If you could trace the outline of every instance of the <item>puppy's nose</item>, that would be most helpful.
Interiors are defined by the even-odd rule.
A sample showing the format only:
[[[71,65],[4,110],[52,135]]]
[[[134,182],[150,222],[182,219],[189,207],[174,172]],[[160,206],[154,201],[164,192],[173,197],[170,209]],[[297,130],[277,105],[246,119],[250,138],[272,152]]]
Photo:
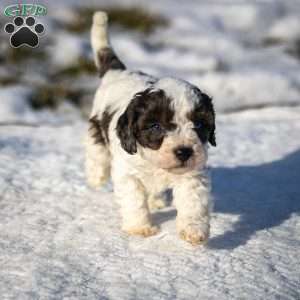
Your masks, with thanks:
[[[178,159],[183,162],[187,161],[193,154],[193,149],[189,147],[186,147],[183,146],[176,148],[174,151],[175,154]]]

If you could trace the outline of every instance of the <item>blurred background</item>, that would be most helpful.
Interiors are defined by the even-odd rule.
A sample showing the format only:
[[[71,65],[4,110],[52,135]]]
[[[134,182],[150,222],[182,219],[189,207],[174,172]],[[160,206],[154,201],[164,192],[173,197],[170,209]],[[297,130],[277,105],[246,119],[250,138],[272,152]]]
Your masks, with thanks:
[[[203,1],[189,0],[181,1],[169,0],[135,1],[131,0],[67,1],[34,1],[49,8],[46,16],[37,17],[37,22],[45,24],[45,32],[40,38],[40,46],[34,49],[25,46],[15,49],[10,46],[9,36],[3,29],[5,24],[14,20],[3,15],[4,8],[8,5],[16,3],[11,1],[1,1],[0,66],[0,122],[65,122],[88,116],[95,91],[100,82],[92,58],[89,36],[93,11],[104,10],[108,12],[110,20],[111,43],[121,59],[129,68],[141,70],[157,76],[170,75],[188,80],[213,97],[217,113],[226,113],[273,106],[296,106],[300,104],[300,1]],[[32,1],[22,1],[19,3],[32,3]]]
[[[195,299],[299,299],[300,192],[300,0],[268,0],[262,1],[222,0],[112,0],[84,1],[74,0],[24,1],[0,0],[0,254],[0,299]],[[83,137],[86,133],[94,92],[101,82],[93,63],[89,35],[93,11],[104,10],[109,13],[111,42],[120,59],[131,69],[135,69],[159,76],[176,76],[193,83],[213,98],[217,114],[217,147],[212,147],[209,152],[215,206],[211,221],[211,237],[206,247],[190,248],[177,237],[175,226],[176,211],[171,206],[153,214],[154,223],[161,227],[160,233],[150,238],[142,239],[126,236],[120,230],[120,216],[111,192],[111,184],[101,191],[88,188],[85,178]],[[48,9],[47,15],[35,18],[46,27],[38,48],[33,49],[26,46],[16,49],[10,46],[10,35],[3,30],[6,23],[13,22],[13,18],[4,16],[4,8],[17,2],[44,4]]]

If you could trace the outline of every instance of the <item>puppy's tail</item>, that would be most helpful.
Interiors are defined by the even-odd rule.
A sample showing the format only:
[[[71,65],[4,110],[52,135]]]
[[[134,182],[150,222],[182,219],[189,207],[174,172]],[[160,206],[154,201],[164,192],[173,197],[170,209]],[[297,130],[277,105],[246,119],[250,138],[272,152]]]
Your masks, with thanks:
[[[100,77],[103,77],[106,72],[110,70],[125,70],[126,68],[125,66],[116,55],[111,47],[109,42],[108,31],[108,18],[107,13],[100,11],[94,13],[92,26],[91,31],[91,43],[94,55],[95,63],[97,68],[99,72]]]

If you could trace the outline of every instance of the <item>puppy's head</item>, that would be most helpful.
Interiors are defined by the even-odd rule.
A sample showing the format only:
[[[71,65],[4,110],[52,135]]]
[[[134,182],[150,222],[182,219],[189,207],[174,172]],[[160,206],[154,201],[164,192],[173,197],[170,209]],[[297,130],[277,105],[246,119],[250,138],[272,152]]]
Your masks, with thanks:
[[[170,172],[180,174],[190,170],[203,167],[206,163],[207,159],[207,143],[216,146],[215,133],[215,116],[213,106],[211,99],[197,88],[185,82],[174,79],[166,79],[160,81],[151,88],[149,88],[135,95],[125,111],[120,117],[117,124],[117,133],[124,150],[133,155],[137,153],[142,157],[157,167],[164,169]]]

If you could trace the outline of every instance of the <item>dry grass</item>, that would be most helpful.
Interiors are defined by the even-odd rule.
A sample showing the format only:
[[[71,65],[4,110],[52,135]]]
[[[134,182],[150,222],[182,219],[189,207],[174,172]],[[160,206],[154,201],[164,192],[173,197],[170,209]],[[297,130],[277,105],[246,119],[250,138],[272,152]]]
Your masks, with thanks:
[[[300,38],[294,42],[294,44],[289,46],[286,50],[287,53],[292,56],[298,59],[300,59]]]
[[[15,77],[2,77],[4,78],[0,78],[0,86],[5,86],[12,85],[18,83],[18,79]]]
[[[67,26],[68,30],[79,33],[89,30],[91,25],[93,15],[95,11],[100,10],[107,11],[109,18],[111,24],[120,26],[128,30],[132,30],[148,34],[152,32],[159,27],[164,27],[168,25],[167,19],[160,15],[150,13],[143,9],[138,7],[127,8],[107,7],[109,8],[101,7],[97,8],[82,8],[78,10],[78,17],[76,22]]]
[[[76,65],[73,65],[64,69],[61,70],[56,73],[55,76],[61,76],[72,77],[77,76],[83,73],[94,75],[98,72],[97,71],[94,61],[85,59],[86,58],[81,58]]]
[[[54,109],[59,105],[62,101],[67,100],[71,102],[76,105],[78,105],[83,92],[79,91],[73,90],[62,84],[57,84],[55,85],[46,85],[37,87],[30,100],[31,106],[35,109],[41,109],[46,107]]]
[[[39,48],[35,48],[35,49],[27,47],[28,46],[22,46],[24,47],[16,48],[10,47],[9,50],[6,55],[7,61],[14,64],[19,63],[27,59],[32,59],[39,60],[46,59],[47,57],[46,52],[42,50],[44,49]]]

